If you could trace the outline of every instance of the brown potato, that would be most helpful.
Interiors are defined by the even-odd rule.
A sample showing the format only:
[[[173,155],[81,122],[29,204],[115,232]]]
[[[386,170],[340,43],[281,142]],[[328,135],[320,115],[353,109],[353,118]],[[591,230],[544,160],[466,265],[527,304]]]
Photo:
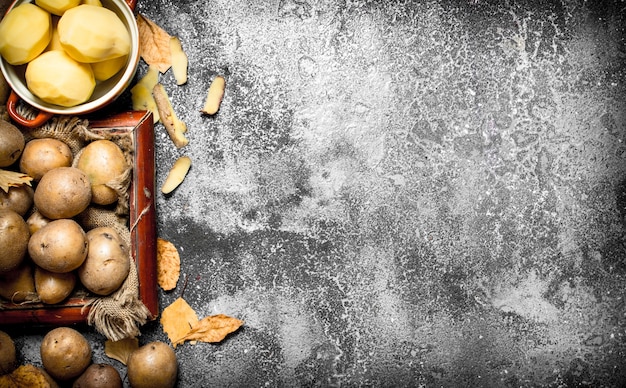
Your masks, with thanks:
[[[87,208],[91,201],[91,186],[89,179],[85,173],[77,168],[71,167],[58,167],[47,172],[41,179],[35,190],[34,199],[34,204],[41,214],[51,219],[70,218],[77,215]]]
[[[87,289],[96,294],[101,295],[109,295],[120,287],[127,277],[130,270],[130,259],[128,247],[124,243],[120,236],[113,228],[107,227],[98,227],[87,232],[88,250],[87,256],[83,264],[77,270],[78,276],[81,282]]]
[[[10,187],[8,193],[4,192],[4,190],[0,190],[0,209],[9,209],[13,210],[22,216],[24,216],[31,208],[33,204],[34,191],[31,186],[23,184],[25,185]]]
[[[84,336],[76,330],[69,327],[58,327],[48,332],[44,337],[40,346],[41,361],[45,369],[52,377],[61,381],[66,381],[80,376],[92,362],[92,352],[90,344]]]
[[[133,388],[169,388],[174,387],[176,382],[178,369],[176,354],[170,346],[160,341],[154,341],[143,346],[133,352],[128,359],[127,366],[128,377],[130,384]]]
[[[22,263],[25,256],[30,234],[28,227],[22,216],[10,209],[0,209],[0,273],[6,272],[12,270]]]
[[[12,338],[4,331],[0,331],[0,375],[4,375],[11,372],[16,369],[17,363],[16,350],[14,342]]]
[[[37,231],[47,224],[52,220],[43,216],[37,209],[30,215],[26,221],[30,232],[31,236]]]
[[[90,143],[83,149],[79,156],[76,167],[84,172],[88,176],[92,189],[92,202],[101,205],[107,205],[115,202],[119,199],[117,192],[106,184],[121,177],[128,168],[125,157],[121,149],[113,142],[109,140],[98,140]]]
[[[5,167],[10,166],[18,160],[25,146],[25,140],[23,135],[19,129],[12,124],[5,120],[0,119],[0,167]]]
[[[39,181],[46,172],[58,167],[67,167],[71,166],[73,158],[72,152],[67,144],[59,140],[50,138],[34,139],[27,142],[25,146],[19,163],[20,171],[32,177],[35,181]]]
[[[35,288],[32,265],[25,262],[16,268],[6,273],[0,274],[0,297],[10,301],[16,304],[27,302],[33,302],[38,300]]]
[[[56,273],[48,271],[36,265],[34,273],[35,288],[39,298],[44,304],[56,304],[61,302],[67,298],[71,294],[75,287],[76,283],[76,275],[74,272]]]
[[[73,384],[72,388],[122,388],[123,384],[119,372],[112,366],[108,364],[91,364]]]
[[[73,220],[69,219],[60,219],[52,221],[32,235],[28,243],[28,251],[31,258],[35,264],[46,270],[57,273],[63,273],[72,271],[81,266],[87,256],[88,244],[85,232],[79,224]]]

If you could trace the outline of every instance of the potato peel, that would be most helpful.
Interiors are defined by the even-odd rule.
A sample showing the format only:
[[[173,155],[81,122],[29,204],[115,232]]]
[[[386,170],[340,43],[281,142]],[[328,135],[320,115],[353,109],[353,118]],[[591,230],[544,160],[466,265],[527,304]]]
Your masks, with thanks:
[[[188,58],[182,47],[180,40],[176,37],[170,37],[170,45],[171,67],[178,86],[187,83],[187,78]]]
[[[191,166],[191,159],[187,156],[183,156],[178,158],[170,170],[163,185],[161,190],[164,194],[168,194],[178,187],[182,183],[186,176]]]
[[[219,110],[223,97],[225,90],[225,81],[224,77],[220,76],[216,76],[212,82],[209,88],[205,102],[203,108],[201,109],[201,113],[209,115],[214,115]]]
[[[186,131],[186,127],[185,123],[179,120],[173,108],[169,97],[162,84],[158,83],[153,88],[152,93],[159,113],[160,119],[167,131],[170,138],[178,149],[187,145],[189,141],[184,134]]]

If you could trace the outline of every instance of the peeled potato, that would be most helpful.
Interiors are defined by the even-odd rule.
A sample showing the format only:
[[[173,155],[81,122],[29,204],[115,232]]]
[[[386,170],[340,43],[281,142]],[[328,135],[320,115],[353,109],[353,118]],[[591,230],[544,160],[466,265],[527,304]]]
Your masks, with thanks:
[[[17,65],[24,64],[32,60],[42,53],[48,44],[51,38],[51,15],[47,12],[34,4],[28,3],[24,3],[14,8],[4,17],[0,23],[0,54],[6,61],[12,65]]]
[[[71,8],[75,7],[80,4],[80,0],[35,0],[35,4],[52,14],[60,16],[64,14],[64,12]]]
[[[61,45],[70,56],[79,62],[90,63],[98,62],[130,54],[131,41],[130,34],[123,22],[114,12],[106,8],[94,5],[82,4],[65,12],[59,21],[58,28]]]
[[[45,51],[62,50],[63,50],[63,47],[61,46],[57,27],[59,17],[53,17],[52,20],[52,30],[51,37],[50,41],[45,50]]]
[[[46,51],[27,64],[25,76],[28,89],[39,98],[49,103],[67,107],[74,106],[86,102],[91,96],[95,88],[96,84],[93,72],[88,64],[78,62],[62,51]]]
[[[103,61],[99,62],[91,63],[92,70],[97,81],[103,81],[108,79],[112,77],[122,69],[126,64],[128,57],[127,55],[118,57]]]

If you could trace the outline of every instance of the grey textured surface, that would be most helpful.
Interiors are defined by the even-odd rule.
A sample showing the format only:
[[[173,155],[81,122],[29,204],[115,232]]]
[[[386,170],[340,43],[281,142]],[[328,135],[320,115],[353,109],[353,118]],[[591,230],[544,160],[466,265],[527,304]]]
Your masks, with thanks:
[[[626,385],[626,208],[625,3],[621,1],[353,1],[139,0],[137,10],[180,38],[190,60],[188,84],[176,87],[171,72],[161,77],[180,117],[188,123],[189,146],[176,150],[161,125],[156,126],[158,185],[177,156],[189,155],[194,164],[184,183],[170,196],[158,195],[158,234],[179,247],[187,284],[183,295],[200,316],[223,313],[244,319],[245,327],[220,345],[202,344],[178,346],[180,387],[338,386],[617,387]],[[199,114],[210,82],[216,74],[226,75],[227,87],[221,110],[212,118]],[[38,334],[18,337],[22,358],[38,361]],[[146,325],[140,342],[165,338],[158,321]],[[160,294],[162,308],[182,294],[183,279],[174,291]],[[93,360],[106,361],[96,334]]]

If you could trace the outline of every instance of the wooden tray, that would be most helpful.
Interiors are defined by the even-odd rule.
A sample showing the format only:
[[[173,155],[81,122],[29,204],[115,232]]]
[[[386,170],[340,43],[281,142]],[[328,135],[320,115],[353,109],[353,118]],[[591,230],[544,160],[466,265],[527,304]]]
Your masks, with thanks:
[[[156,270],[156,214],[154,194],[155,176],[154,126],[151,113],[132,111],[113,115],[105,118],[90,120],[89,128],[98,131],[132,131],[134,140],[135,150],[132,182],[130,189],[130,215],[132,256],[137,266],[140,286],[140,298],[152,314],[153,320],[158,314],[158,304]],[[88,298],[71,298],[63,303],[54,305],[37,304],[17,305],[0,300],[0,325],[9,325],[20,324],[67,325],[86,322],[89,311]]]

